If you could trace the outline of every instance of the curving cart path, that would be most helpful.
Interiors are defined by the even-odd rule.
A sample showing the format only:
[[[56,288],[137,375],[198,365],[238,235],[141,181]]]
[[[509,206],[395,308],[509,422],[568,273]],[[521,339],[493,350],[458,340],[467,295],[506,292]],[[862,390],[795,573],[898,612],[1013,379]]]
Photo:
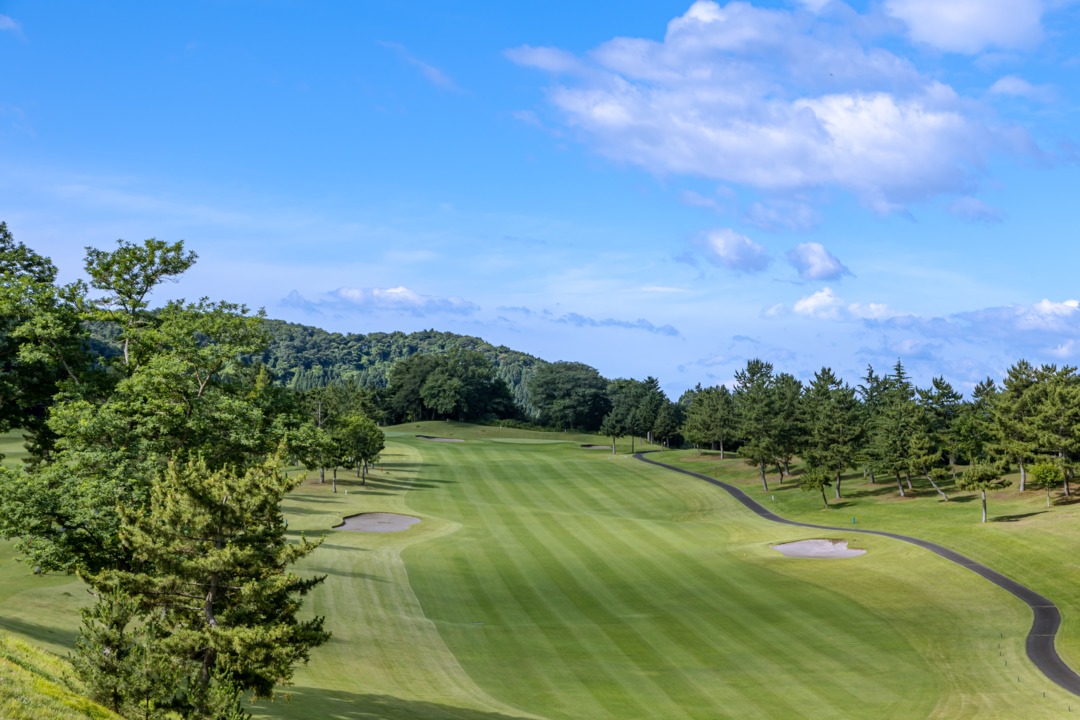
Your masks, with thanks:
[[[884,531],[838,527],[801,522],[781,517],[768,510],[737,487],[704,475],[646,458],[642,453],[635,453],[634,459],[699,479],[721,488],[743,505],[763,519],[778,523],[815,529],[876,535],[886,537],[916,545],[970,570],[1009,592],[1027,604],[1033,611],[1033,623],[1026,640],[1026,655],[1042,673],[1067,691],[1080,696],[1080,676],[1061,659],[1056,650],[1054,642],[1061,620],[1060,610],[1050,600],[994,570],[941,545],[917,538]]]

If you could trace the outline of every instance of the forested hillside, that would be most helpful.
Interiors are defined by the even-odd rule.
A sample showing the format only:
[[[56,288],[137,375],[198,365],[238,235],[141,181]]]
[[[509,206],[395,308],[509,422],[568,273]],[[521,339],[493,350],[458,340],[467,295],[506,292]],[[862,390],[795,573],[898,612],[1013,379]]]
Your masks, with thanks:
[[[407,334],[402,332],[359,334],[330,332],[311,326],[269,319],[264,322],[272,339],[260,359],[272,372],[277,382],[295,390],[305,390],[353,381],[367,387],[385,387],[389,384],[390,370],[397,361],[417,354],[444,353],[454,350],[478,351],[493,364],[496,377],[506,382],[516,403],[528,412],[533,413],[527,390],[528,381],[538,367],[547,363],[539,358],[501,346],[494,346],[480,338],[430,330]]]

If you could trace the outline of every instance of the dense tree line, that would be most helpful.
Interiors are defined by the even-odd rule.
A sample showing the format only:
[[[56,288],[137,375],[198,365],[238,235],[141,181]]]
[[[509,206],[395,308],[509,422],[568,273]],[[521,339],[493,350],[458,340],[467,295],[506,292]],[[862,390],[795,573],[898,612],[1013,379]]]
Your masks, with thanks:
[[[899,360],[884,376],[869,367],[857,386],[847,385],[828,368],[821,368],[807,385],[788,374],[775,372],[771,364],[754,358],[735,374],[734,388],[698,386],[679,400],[686,409],[682,432],[687,440],[699,447],[723,450],[737,443],[740,456],[757,468],[763,489],[768,490],[768,471],[775,471],[782,483],[794,457],[801,457],[807,469],[799,476],[804,488],[820,491],[832,486],[836,498],[841,498],[843,474],[859,467],[872,482],[894,482],[900,497],[914,490],[913,480],[924,483],[946,501],[945,480],[952,480],[957,487],[982,492],[984,521],[986,490],[1006,485],[1003,475],[1019,470],[1021,491],[1031,486],[1047,490],[1060,486],[1068,497],[1080,450],[1080,376],[1072,366],[1034,365],[1022,360],[1010,367],[1000,385],[990,378],[978,383],[967,401],[942,377],[934,377],[927,388],[916,387]]]
[[[501,346],[494,346],[479,338],[429,330],[407,334],[402,332],[358,334],[333,333],[314,327],[268,319],[264,324],[270,340],[258,358],[272,373],[278,382],[290,388],[303,391],[325,386],[353,382],[365,387],[388,388],[396,364],[415,355],[442,355],[460,352],[479,353],[491,367],[495,378],[505,383],[514,402],[527,414],[536,413],[528,393],[528,381],[536,371],[547,364],[538,358]]]

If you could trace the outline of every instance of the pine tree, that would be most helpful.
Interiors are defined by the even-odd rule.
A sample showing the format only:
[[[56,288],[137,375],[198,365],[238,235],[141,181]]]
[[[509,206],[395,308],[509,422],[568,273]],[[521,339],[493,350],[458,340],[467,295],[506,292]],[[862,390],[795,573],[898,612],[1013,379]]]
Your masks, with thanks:
[[[758,467],[764,492],[768,492],[766,466],[777,458],[777,437],[778,433],[777,402],[772,365],[759,359],[750,359],[745,368],[736,372],[735,404],[739,419],[739,431],[745,441],[740,451],[747,463]]]
[[[184,718],[220,719],[246,716],[239,705],[241,693],[270,697],[276,685],[290,679],[295,664],[307,661],[310,650],[329,639],[321,618],[298,620],[302,597],[325,577],[303,579],[287,571],[290,564],[314,551],[318,542],[287,543],[279,502],[296,483],[282,475],[276,457],[241,474],[226,469],[212,470],[201,460],[170,464],[154,485],[151,504],[143,510],[123,511],[121,537],[137,562],[132,571],[106,570],[85,578],[98,595],[98,617],[109,618],[105,603],[116,602],[114,593],[131,600],[141,622],[154,621],[157,632],[144,638],[142,651],[158,664],[175,664],[182,679],[168,690],[175,694],[170,708]],[[101,684],[91,657],[96,646],[94,623],[87,623],[83,630],[84,644],[80,652],[89,684]],[[133,652],[120,676],[135,675],[130,658],[139,656]],[[138,701],[127,692],[122,702]]]
[[[804,420],[806,428],[806,443],[803,458],[809,466],[823,468],[835,479],[835,498],[841,499],[842,472],[854,464],[862,442],[863,428],[860,418],[860,408],[853,389],[840,381],[827,366],[816,373],[805,394],[804,401]]]

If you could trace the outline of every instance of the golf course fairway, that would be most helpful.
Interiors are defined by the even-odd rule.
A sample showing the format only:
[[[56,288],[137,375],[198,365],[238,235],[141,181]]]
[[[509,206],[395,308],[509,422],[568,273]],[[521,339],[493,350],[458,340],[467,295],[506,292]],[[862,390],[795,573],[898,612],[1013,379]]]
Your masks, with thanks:
[[[339,493],[309,478],[284,504],[291,533],[326,537],[323,545],[298,568],[301,573],[326,573],[326,581],[309,595],[308,611],[325,616],[333,636],[295,676],[290,698],[254,705],[258,717],[502,720],[509,718],[971,718],[1068,717],[1080,702],[1041,675],[1025,657],[1024,641],[1032,614],[1019,600],[968,571],[917,547],[885,538],[838,532],[827,536],[868,552],[844,560],[783,557],[771,545],[820,537],[808,529],[763,522],[715,486],[628,458],[629,443],[616,455],[580,447],[602,441],[594,436],[534,433],[440,422],[390,427],[382,461],[364,487],[351,473],[339,473]],[[78,622],[77,614],[29,622],[34,602],[54,613],[86,601],[69,580],[28,578],[25,567],[5,562],[2,576],[20,579],[0,595],[0,628],[63,648]],[[350,515],[369,512],[398,513],[421,519],[401,532],[371,533],[328,530]]]

